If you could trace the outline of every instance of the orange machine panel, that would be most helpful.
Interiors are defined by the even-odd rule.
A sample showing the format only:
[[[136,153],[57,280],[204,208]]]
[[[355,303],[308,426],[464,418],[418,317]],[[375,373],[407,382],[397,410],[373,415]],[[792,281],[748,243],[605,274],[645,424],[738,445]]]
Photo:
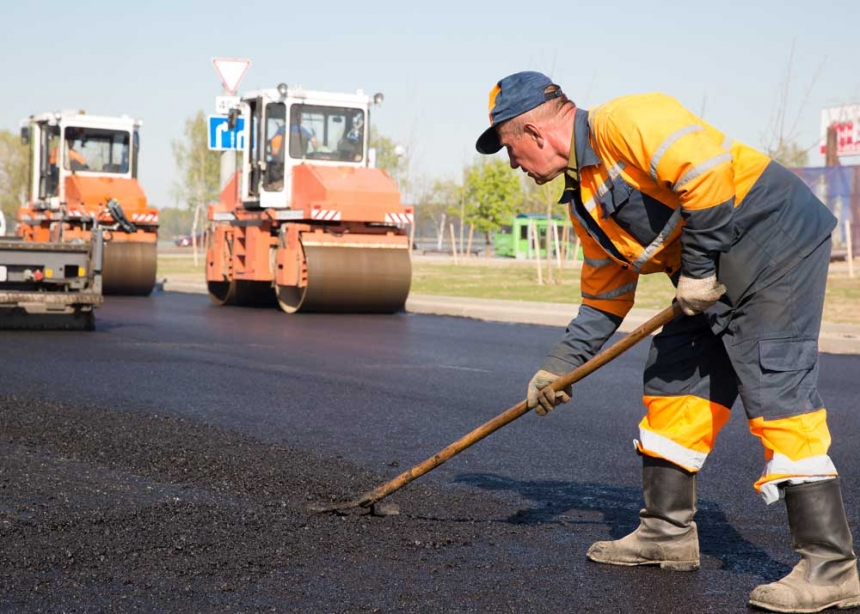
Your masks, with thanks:
[[[396,183],[384,170],[374,168],[325,166],[302,164],[293,167],[293,192],[292,209],[304,209],[306,214],[310,218],[310,211],[315,205],[327,209],[340,211],[341,221],[386,222],[386,214],[402,212],[399,193]]]
[[[78,175],[73,175],[66,178],[66,200],[71,203],[82,203],[85,207],[95,210],[99,205],[103,205],[112,198],[119,202],[126,214],[138,210],[146,208],[147,202],[145,194],[137,180],[121,177],[90,177]]]

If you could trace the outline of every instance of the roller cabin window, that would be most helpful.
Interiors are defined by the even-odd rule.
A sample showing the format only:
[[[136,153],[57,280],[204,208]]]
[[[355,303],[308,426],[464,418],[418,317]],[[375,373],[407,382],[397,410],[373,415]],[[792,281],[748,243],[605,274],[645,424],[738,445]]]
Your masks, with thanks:
[[[293,104],[290,111],[290,135],[289,156],[294,159],[321,160],[352,162],[362,162],[364,158],[365,118],[365,111],[361,109],[301,104]]]
[[[43,158],[41,163],[42,173],[42,183],[40,186],[40,198],[48,198],[58,195],[59,180],[58,155],[60,140],[60,129],[56,126],[47,126],[44,130],[43,135],[45,147],[41,151],[47,153],[47,167]]]
[[[66,128],[64,136],[64,144],[65,150],[64,165],[67,170],[102,173],[126,174],[129,170],[130,156],[130,135],[129,131],[123,131],[89,128]]]
[[[265,132],[266,154],[266,161],[264,183],[264,189],[271,192],[283,190],[285,165],[286,105],[282,103],[268,103],[266,107]]]

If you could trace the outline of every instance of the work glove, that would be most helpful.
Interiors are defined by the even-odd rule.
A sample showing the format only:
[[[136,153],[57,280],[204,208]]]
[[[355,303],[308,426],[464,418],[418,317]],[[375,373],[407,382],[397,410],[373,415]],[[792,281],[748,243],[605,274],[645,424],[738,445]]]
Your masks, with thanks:
[[[716,303],[726,291],[725,286],[717,281],[716,274],[700,279],[688,277],[681,274],[677,286],[675,299],[685,314],[691,316],[701,313]]]
[[[534,409],[538,415],[544,416],[556,406],[561,403],[566,403],[570,401],[572,393],[572,386],[570,385],[558,391],[553,391],[549,386],[560,376],[545,370],[538,370],[529,383],[527,395],[527,404],[529,409]]]

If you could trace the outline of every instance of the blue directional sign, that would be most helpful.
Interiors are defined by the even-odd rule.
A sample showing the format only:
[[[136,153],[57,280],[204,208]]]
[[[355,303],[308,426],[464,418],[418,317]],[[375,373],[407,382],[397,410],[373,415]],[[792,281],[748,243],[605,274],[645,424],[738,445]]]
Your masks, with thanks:
[[[237,118],[235,127],[232,131],[228,127],[228,118],[225,116],[210,115],[208,118],[208,148],[211,150],[235,150],[244,148],[244,127],[245,123],[242,117]]]

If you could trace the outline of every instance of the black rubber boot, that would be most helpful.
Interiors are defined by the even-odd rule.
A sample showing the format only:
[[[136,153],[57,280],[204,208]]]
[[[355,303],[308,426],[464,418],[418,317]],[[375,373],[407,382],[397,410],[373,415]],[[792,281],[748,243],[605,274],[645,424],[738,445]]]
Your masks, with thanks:
[[[860,606],[860,586],[852,537],[844,511],[839,478],[785,487],[784,491],[793,548],[803,558],[787,576],[776,582],[756,587],[750,595],[750,604],[770,611],[799,613],[816,612],[832,607],[841,608]]]
[[[680,571],[692,571],[699,568],[699,548],[696,524],[692,521],[696,511],[696,475],[662,459],[643,456],[643,489],[645,508],[640,511],[640,526],[632,533],[618,540],[597,542],[588,549],[587,557],[594,562],[626,566],[657,565],[664,569]]]

